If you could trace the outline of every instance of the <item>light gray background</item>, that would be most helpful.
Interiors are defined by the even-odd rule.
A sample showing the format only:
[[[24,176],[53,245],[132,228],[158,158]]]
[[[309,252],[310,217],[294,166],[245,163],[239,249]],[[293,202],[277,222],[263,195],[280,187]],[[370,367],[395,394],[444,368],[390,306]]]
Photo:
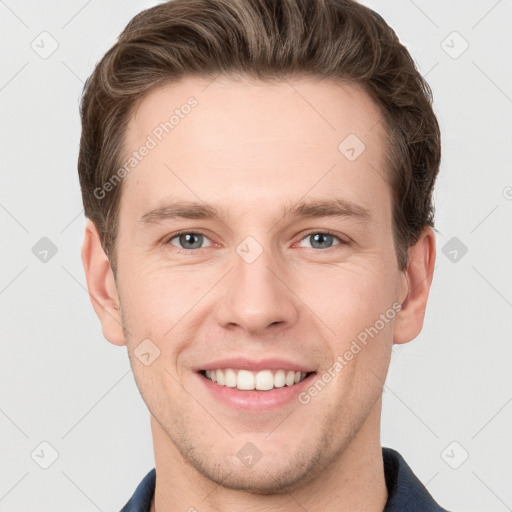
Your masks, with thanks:
[[[132,16],[157,2],[137,0],[71,0],[67,2],[0,0],[1,65],[0,70],[0,217],[2,233],[0,269],[0,511],[118,511],[154,463],[148,413],[133,380],[125,347],[115,347],[105,341],[86,292],[80,252],[84,223],[76,166],[80,129],[77,103],[86,77]],[[415,341],[395,349],[384,395],[382,444],[399,450],[438,501],[452,511],[512,511],[512,379],[511,364],[512,290],[512,143],[512,0],[453,1],[435,0],[364,1],[382,14],[406,45],[432,88],[443,137],[443,161],[436,191],[438,258],[424,330]],[[45,263],[31,251],[42,237],[48,237],[59,251]],[[53,38],[59,46],[51,56],[39,54],[52,50]],[[47,470],[39,466],[51,464],[56,450],[58,457]]]

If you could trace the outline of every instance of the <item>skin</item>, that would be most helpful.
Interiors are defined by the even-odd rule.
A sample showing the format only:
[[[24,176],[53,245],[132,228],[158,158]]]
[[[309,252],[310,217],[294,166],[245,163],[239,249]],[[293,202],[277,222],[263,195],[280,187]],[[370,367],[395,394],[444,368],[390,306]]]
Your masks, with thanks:
[[[82,254],[89,292],[107,341],[127,346],[135,380],[151,414],[157,481],[152,510],[263,511],[383,511],[387,498],[380,441],[381,398],[393,344],[412,341],[421,331],[435,260],[435,237],[431,228],[426,228],[410,251],[407,270],[399,271],[392,234],[391,191],[386,179],[384,130],[379,110],[366,93],[356,85],[306,79],[268,83],[219,77],[211,83],[191,77],[158,89],[145,97],[130,120],[124,143],[127,153],[140,147],[155,127],[192,95],[199,103],[124,179],[120,211],[116,278],[102,249],[95,225],[88,220]],[[223,357],[246,356],[256,359],[278,357],[306,364],[322,374],[365,328],[372,326],[395,303],[404,304],[402,310],[305,406],[294,400],[274,412],[243,413],[206,392],[192,369]],[[367,220],[356,216],[305,218],[283,218],[283,206],[298,202],[342,198],[369,211]],[[141,216],[160,205],[177,199],[212,203],[223,209],[223,219],[171,219],[144,224]],[[337,147],[352,132],[367,146],[355,161],[349,161]],[[264,251],[253,263],[247,263],[235,250],[248,235],[254,238]],[[148,337],[161,353],[148,367],[134,357],[134,349]],[[246,467],[235,454],[250,441],[263,456],[253,467]],[[180,253],[187,245],[172,235],[181,230],[204,235],[201,247]],[[336,234],[315,246],[311,236],[328,230]]]

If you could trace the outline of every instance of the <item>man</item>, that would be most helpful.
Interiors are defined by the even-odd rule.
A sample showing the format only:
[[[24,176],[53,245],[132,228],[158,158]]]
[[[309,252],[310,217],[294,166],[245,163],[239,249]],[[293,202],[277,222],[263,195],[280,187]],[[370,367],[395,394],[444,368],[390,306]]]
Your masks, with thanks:
[[[133,19],[87,80],[81,107],[82,125],[79,171],[87,223],[82,255],[90,296],[106,337],[113,344],[127,346],[134,377],[150,413],[156,467],[141,483],[123,511],[387,511],[442,511],[396,450],[380,447],[381,398],[393,344],[410,342],[421,330],[435,262],[432,192],[440,161],[440,131],[431,106],[431,94],[407,51],[379,15],[351,0],[177,0],[146,10]]]

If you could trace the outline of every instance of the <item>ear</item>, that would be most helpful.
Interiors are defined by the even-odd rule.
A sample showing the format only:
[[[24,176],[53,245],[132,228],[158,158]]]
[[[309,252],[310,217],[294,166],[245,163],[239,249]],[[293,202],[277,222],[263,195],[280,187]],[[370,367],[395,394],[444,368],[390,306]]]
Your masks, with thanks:
[[[114,345],[124,345],[125,341],[118,295],[114,275],[109,261],[101,245],[99,234],[93,222],[87,218],[81,255],[84,267],[89,295],[94,309],[101,323],[104,337]]]
[[[417,337],[422,330],[427,301],[433,277],[436,254],[435,232],[429,227],[424,229],[417,243],[409,249],[408,254],[409,259],[407,267],[402,273],[399,294],[402,304],[402,308],[395,318],[394,343],[401,344],[412,340]]]

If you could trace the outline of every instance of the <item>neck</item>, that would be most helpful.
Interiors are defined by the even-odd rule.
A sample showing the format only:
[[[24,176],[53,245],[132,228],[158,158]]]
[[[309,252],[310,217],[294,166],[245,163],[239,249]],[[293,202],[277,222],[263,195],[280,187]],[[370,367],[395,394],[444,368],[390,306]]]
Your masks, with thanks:
[[[270,512],[295,512],[298,508],[314,512],[383,512],[388,496],[385,481],[382,453],[380,442],[380,416],[381,400],[378,400],[366,421],[347,446],[313,479],[302,484],[290,492],[272,495],[255,494],[222,487],[211,481],[199,473],[184,460],[160,425],[151,417],[155,455],[156,479],[155,493],[151,507],[151,512],[169,512],[173,510],[180,510],[208,512],[233,512],[241,510],[264,510]]]

